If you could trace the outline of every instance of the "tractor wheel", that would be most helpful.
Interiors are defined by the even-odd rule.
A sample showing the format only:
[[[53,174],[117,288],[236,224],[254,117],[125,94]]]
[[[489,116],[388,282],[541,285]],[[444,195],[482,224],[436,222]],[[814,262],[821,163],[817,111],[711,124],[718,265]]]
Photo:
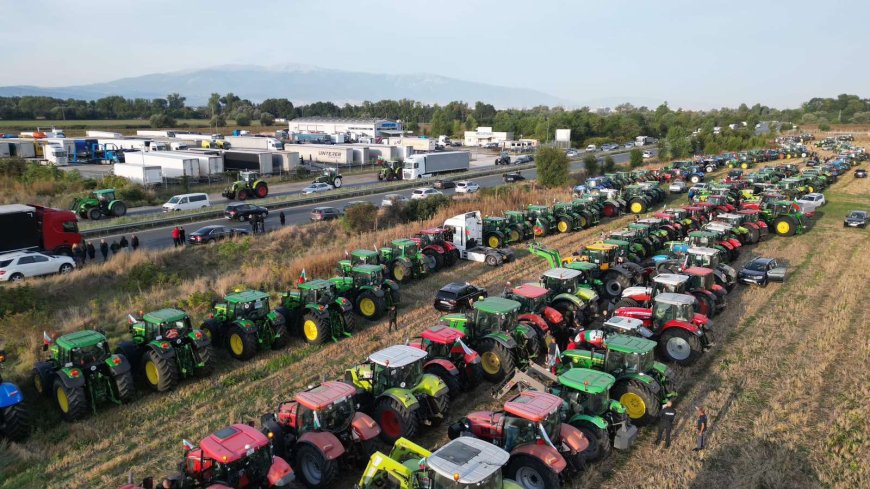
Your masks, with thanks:
[[[701,180],[701,176],[697,175],[692,175],[689,179],[691,183],[696,184],[700,182]]]
[[[212,319],[210,319],[203,322],[199,329],[208,336],[211,341],[212,345],[217,345],[222,341],[221,334],[221,325],[219,321]]]
[[[683,366],[687,366],[693,364],[700,356],[703,351],[701,344],[697,336],[683,329],[677,328],[670,328],[661,335],[658,341],[659,352],[662,357]]]
[[[569,219],[565,218],[562,218],[557,221],[556,228],[560,233],[566,233],[572,230],[573,226],[573,222]]]
[[[113,379],[119,400],[123,405],[133,401],[135,394],[135,383],[132,371],[129,371],[125,373],[117,375]]]
[[[121,217],[126,215],[127,210],[127,206],[123,202],[117,201],[111,206],[110,211],[113,217]]]
[[[338,459],[327,460],[324,456],[320,449],[309,443],[303,443],[298,446],[295,456],[295,465],[296,471],[300,474],[302,481],[307,488],[316,489],[327,487],[331,487],[338,473]]]
[[[579,225],[581,229],[585,229],[591,226],[592,222],[591,215],[587,213],[582,213],[581,215],[580,213]]]
[[[255,184],[254,189],[254,194],[259,198],[264,198],[268,195],[269,191],[268,186],[265,182],[260,181]]]
[[[400,283],[405,283],[409,282],[412,278],[412,271],[410,265],[406,261],[402,260],[397,260],[393,262],[391,269],[391,274],[394,280]]]
[[[212,344],[208,344],[201,348],[195,349],[200,361],[203,365],[200,367],[194,369],[194,375],[199,378],[202,378],[210,376],[214,370],[215,366],[214,350]]]
[[[237,194],[237,198],[241,201],[245,201],[248,197],[248,191],[245,189],[240,189]]]
[[[415,413],[407,408],[398,401],[392,398],[384,397],[378,403],[374,411],[374,418],[381,428],[380,434],[382,441],[392,446],[398,438],[403,437],[413,439],[419,427],[419,422]]]
[[[385,302],[383,297],[378,297],[372,290],[364,290],[358,297],[356,301],[356,309],[358,314],[369,320],[375,320],[379,318],[383,315],[385,308]]]
[[[88,219],[96,221],[96,220],[100,220],[102,216],[102,214],[99,208],[95,207],[90,209],[87,212]]]
[[[497,234],[493,233],[484,237],[484,241],[488,247],[493,248],[499,248],[503,245],[503,240],[501,236]]]
[[[228,350],[231,355],[238,360],[247,360],[253,357],[256,352],[257,344],[256,334],[249,333],[237,325],[233,325],[230,329],[226,341]]]
[[[229,200],[234,200],[236,197],[236,192],[234,191],[230,191],[224,194],[224,196]]]
[[[610,298],[618,298],[622,295],[623,290],[631,285],[628,277],[623,274],[616,271],[612,271],[607,274],[604,281],[605,291]]]
[[[446,257],[445,262],[448,266],[453,266],[459,261],[460,255],[458,250],[455,249],[448,252]]]
[[[431,426],[439,426],[446,420],[449,414],[450,397],[451,397],[449,393],[437,396],[433,399],[435,407],[433,413],[433,417],[429,419]]]
[[[515,243],[519,242],[522,238],[522,236],[519,230],[515,228],[511,228],[508,233],[508,241],[511,243]]]
[[[342,185],[342,178],[340,177],[336,177],[333,182],[332,185],[337,189],[341,187]]]
[[[623,297],[615,305],[616,309],[624,307],[640,307],[639,302],[629,297]]]
[[[67,388],[59,379],[55,379],[53,386],[53,391],[56,404],[59,408],[63,419],[67,421],[74,421],[82,418],[87,415],[89,408],[84,386],[73,388]]]
[[[276,350],[280,349],[286,346],[289,342],[289,332],[286,323],[283,319],[276,321],[273,325],[275,338],[272,343],[271,349]]]
[[[587,449],[581,453],[585,461],[590,463],[599,461],[605,459],[610,455],[612,446],[609,435],[606,429],[601,429],[591,423],[579,422],[573,426],[580,430],[589,443]]]
[[[488,254],[485,258],[485,263],[489,266],[490,266],[494,267],[499,265],[498,259],[497,259],[496,255],[492,254]]]
[[[751,227],[749,227],[748,230],[749,231],[748,236],[749,243],[754,244],[759,242],[760,240],[760,233],[759,229]]]
[[[435,365],[431,366],[427,373],[430,373],[440,378],[448,386],[450,397],[455,398],[459,395],[462,389],[458,377],[452,374],[446,369],[440,365]]]
[[[773,223],[773,228],[776,233],[781,236],[792,236],[796,233],[797,225],[796,220],[790,216],[784,215],[786,216],[780,216],[775,219]]]
[[[489,381],[494,383],[502,381],[505,377],[513,372],[515,368],[515,363],[512,352],[507,349],[506,347],[492,339],[485,339],[480,344],[479,352],[481,356],[481,366],[483,370],[483,376]]]
[[[626,414],[631,420],[632,424],[639,426],[649,425],[656,422],[662,404],[646,384],[636,380],[622,379],[615,384],[611,390],[611,398],[617,400],[626,408]]]
[[[473,390],[479,386],[483,379],[483,370],[479,362],[474,364],[466,366],[466,375],[463,384],[463,389],[467,391]]]
[[[152,390],[159,392],[164,392],[170,390],[178,384],[179,380],[179,372],[174,358],[163,358],[153,349],[149,349],[142,357],[140,370],[146,385]]]
[[[0,433],[6,438],[12,441],[22,441],[28,436],[31,430],[30,418],[22,403],[19,403],[0,409]]]
[[[517,455],[512,457],[507,466],[505,472],[505,478],[515,481],[522,487],[528,489],[557,489],[560,487],[559,476],[544,463],[540,458],[529,455]]]
[[[698,304],[698,308],[697,313],[707,316],[709,318],[713,316],[715,312],[715,303],[707,295],[702,292],[697,292],[692,294],[695,298]]]
[[[611,202],[605,202],[602,209],[602,213],[604,217],[615,217],[618,213],[618,208],[616,204]]]
[[[434,268],[428,271],[431,273],[441,269],[444,265],[444,258],[442,254],[432,249],[429,249],[422,252],[429,259],[430,263],[434,263]]]
[[[630,201],[629,205],[629,209],[631,213],[636,214],[640,214],[646,212],[647,208],[647,204],[644,200],[639,198],[635,198]]]
[[[348,333],[353,333],[356,327],[355,320],[356,320],[352,310],[347,310],[349,311],[344,312],[342,316],[344,331]]]
[[[545,347],[542,334],[541,334],[536,326],[530,323],[524,323],[529,329],[528,336],[525,337],[526,342],[525,349],[530,360],[535,361],[539,360],[541,356],[546,354]]]
[[[48,395],[52,384],[52,378],[54,371],[51,363],[49,362],[42,361],[36,363],[35,367],[32,370],[31,377],[32,377],[31,381],[36,392],[40,395]]]
[[[328,322],[328,315],[320,316],[309,311],[303,316],[302,325],[302,335],[304,340],[310,344],[320,344],[331,337],[331,333]]]

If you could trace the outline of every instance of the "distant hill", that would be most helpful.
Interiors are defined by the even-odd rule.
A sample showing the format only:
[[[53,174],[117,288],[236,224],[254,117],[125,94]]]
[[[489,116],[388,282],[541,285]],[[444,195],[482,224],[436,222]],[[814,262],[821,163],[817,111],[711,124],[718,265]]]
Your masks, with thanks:
[[[308,103],[318,101],[331,101],[338,104],[404,98],[422,102],[443,104],[456,100],[472,103],[480,101],[492,104],[499,108],[520,108],[540,105],[557,106],[572,106],[578,104],[536,90],[478,83],[429,74],[411,74],[395,75],[354,72],[299,65],[262,66],[244,65],[227,65],[196,70],[151,74],[86,85],[62,87],[12,86],[0,87],[0,96],[42,95],[62,98],[93,99],[114,95],[130,98],[158,98],[176,92],[186,97],[189,104],[204,105],[211,93],[233,93],[256,102],[269,98],[287,98],[296,103]]]

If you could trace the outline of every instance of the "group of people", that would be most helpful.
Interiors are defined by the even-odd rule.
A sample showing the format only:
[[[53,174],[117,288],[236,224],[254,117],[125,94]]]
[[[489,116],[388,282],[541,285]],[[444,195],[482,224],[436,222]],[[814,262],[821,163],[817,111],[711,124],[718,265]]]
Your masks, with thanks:
[[[186,236],[184,228],[179,226],[176,226],[172,229],[171,234],[175,247],[184,246],[186,243]]]
[[[667,401],[664,405],[659,414],[657,436],[654,444],[659,445],[664,437],[665,444],[665,448],[670,448],[671,442],[671,433],[677,413],[671,401]],[[705,439],[708,427],[708,420],[704,407],[699,405],[695,407],[697,418],[695,423],[696,445],[691,451],[702,451],[705,447]]]
[[[88,260],[95,261],[98,249],[103,262],[107,261],[110,253],[113,255],[121,251],[131,250],[134,251],[138,249],[140,245],[139,239],[134,233],[129,240],[123,234],[119,240],[108,243],[105,238],[101,239],[98,248],[91,241],[84,241],[80,244],[73,244],[72,249],[72,256],[76,263],[76,267],[82,267]]]
[[[265,233],[265,217],[261,214],[255,214],[250,216],[249,220],[252,230],[252,234],[260,234]]]

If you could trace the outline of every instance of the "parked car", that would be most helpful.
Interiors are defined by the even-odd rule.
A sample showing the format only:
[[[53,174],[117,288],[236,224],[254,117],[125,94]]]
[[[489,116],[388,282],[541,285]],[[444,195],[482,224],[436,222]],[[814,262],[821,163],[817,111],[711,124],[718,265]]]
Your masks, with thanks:
[[[577,150],[574,149],[570,149],[566,151],[566,156],[570,158],[578,157],[579,153]]]
[[[314,183],[302,189],[302,194],[310,194],[324,192],[332,190],[334,187],[326,183]]]
[[[17,282],[29,277],[33,277],[58,273],[63,274],[69,273],[75,269],[75,261],[70,257],[61,255],[57,256],[47,255],[37,252],[16,252],[0,255],[0,281],[8,281]]]
[[[238,228],[232,228],[227,226],[217,225],[211,225],[200,228],[187,236],[188,243],[193,245],[213,243],[231,237],[247,235],[250,233],[247,230]]]
[[[310,219],[312,222],[321,221],[325,221],[337,219],[342,216],[342,212],[338,209],[334,207],[316,207],[311,211],[310,215]]]
[[[511,172],[503,174],[503,179],[505,183],[511,183],[526,180],[526,178],[518,171],[514,172]]]
[[[170,198],[162,207],[163,212],[178,211],[198,209],[209,207],[211,204],[208,198],[208,195],[204,193],[192,193],[186,194],[176,195]]]
[[[854,174],[855,178],[867,178],[867,170],[863,168],[859,168],[855,170]]]
[[[401,205],[406,203],[410,200],[406,196],[399,194],[388,194],[383,197],[381,203],[382,208],[386,206]]]
[[[772,258],[757,257],[745,265],[738,273],[738,281],[745,284],[753,284],[765,286],[771,281],[782,282],[785,280],[786,268],[778,264],[777,260]]]
[[[623,147],[626,149],[632,149],[636,147],[636,145],[634,141],[631,141],[624,143]]]
[[[598,151],[597,145],[591,144],[586,147],[586,152],[594,152]]]
[[[495,142],[490,142],[492,143],[487,143],[483,145],[483,148],[488,149],[497,149],[499,148],[499,144]]]
[[[453,282],[442,287],[436,294],[434,302],[434,308],[439,311],[450,313],[456,312],[460,312],[471,309],[473,303],[481,298],[486,298],[488,294],[486,289],[466,282]]]
[[[433,182],[433,187],[437,189],[443,189],[452,188],[456,187],[456,183],[451,180],[440,179]]]
[[[669,192],[674,193],[685,193],[688,189],[685,181],[681,180],[676,180],[671,182],[668,188]]]
[[[518,165],[530,163],[533,161],[533,157],[530,155],[522,155],[518,157],[512,162],[517,165]]]
[[[868,218],[868,212],[861,210],[854,210],[847,215],[844,220],[844,227],[856,227],[865,228],[867,224]]]
[[[253,215],[264,216],[264,217],[268,215],[268,209],[264,207],[248,203],[233,203],[226,206],[225,211],[225,219],[242,221],[249,220]]]
[[[429,187],[420,188],[414,189],[410,198],[413,200],[423,199],[437,195],[443,195],[443,193],[436,189]]]
[[[795,200],[802,208],[810,212],[814,212],[816,210],[820,207],[826,204],[825,196],[820,193],[809,193]]]
[[[477,183],[469,181],[457,181],[456,184],[456,193],[473,193],[479,191],[480,187]]]
[[[654,156],[652,151],[650,150],[644,150],[642,153],[642,158],[645,159],[649,159],[653,157]]]

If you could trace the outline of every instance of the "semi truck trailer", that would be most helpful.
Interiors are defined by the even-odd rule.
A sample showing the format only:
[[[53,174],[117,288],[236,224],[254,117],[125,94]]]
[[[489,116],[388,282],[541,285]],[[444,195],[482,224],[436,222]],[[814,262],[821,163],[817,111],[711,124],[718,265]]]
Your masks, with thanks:
[[[53,254],[62,254],[71,255],[73,244],[81,243],[82,239],[77,226],[77,217],[73,212],[34,205],[11,204],[0,206],[0,254],[26,250],[38,250]]]
[[[227,136],[223,139],[231,144],[231,148],[242,149],[277,150],[284,150],[284,143],[275,138],[269,137],[245,136]]]
[[[470,166],[470,153],[465,151],[459,151],[455,152],[448,152],[416,154],[412,155],[405,160],[403,170],[403,180],[408,180],[436,175],[442,173],[468,170]]]

